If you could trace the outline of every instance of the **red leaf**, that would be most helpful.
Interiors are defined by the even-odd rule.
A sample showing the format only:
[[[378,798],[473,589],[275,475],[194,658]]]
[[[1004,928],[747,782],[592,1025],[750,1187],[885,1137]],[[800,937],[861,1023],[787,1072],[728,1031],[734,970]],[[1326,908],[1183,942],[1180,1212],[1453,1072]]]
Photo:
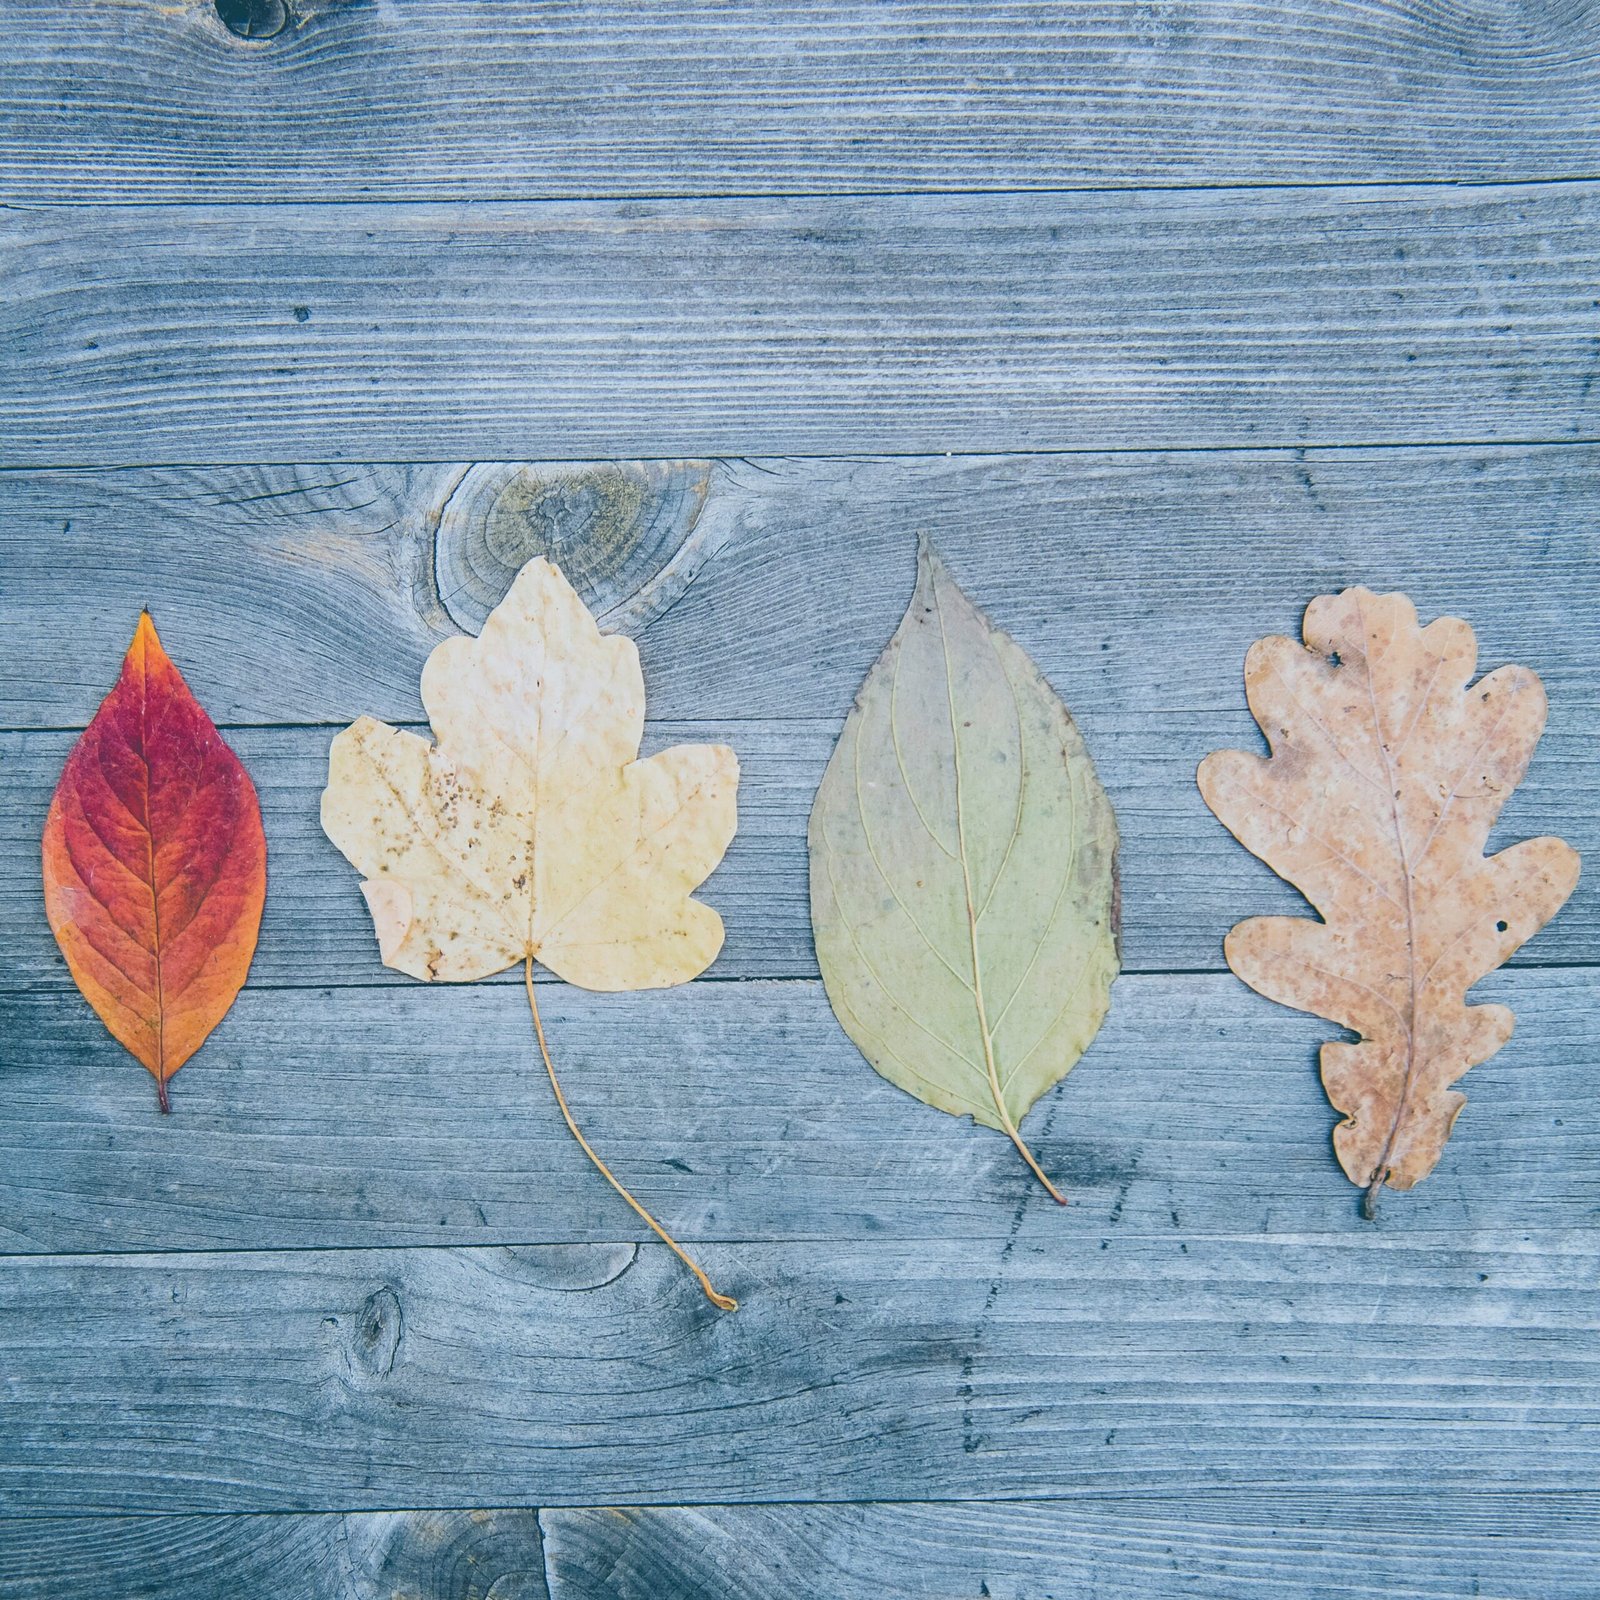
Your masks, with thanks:
[[[161,1111],[170,1110],[166,1083],[213,1031],[242,987],[254,952],[265,893],[265,843],[255,790],[248,775],[164,652],[148,614],[142,614],[117,683],[69,755],[51,803],[43,838],[43,875],[48,919],[79,989],[112,1033],[156,1077]]]

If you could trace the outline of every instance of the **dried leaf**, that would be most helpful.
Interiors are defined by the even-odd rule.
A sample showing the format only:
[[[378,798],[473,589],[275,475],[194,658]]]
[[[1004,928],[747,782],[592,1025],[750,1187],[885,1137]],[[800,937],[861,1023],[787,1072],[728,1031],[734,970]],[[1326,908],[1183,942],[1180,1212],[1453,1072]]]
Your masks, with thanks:
[[[1327,1042],[1320,1058],[1330,1102],[1347,1117],[1333,1133],[1338,1157],[1351,1181],[1366,1188],[1369,1216],[1382,1185],[1407,1190],[1433,1170],[1466,1097],[1449,1087],[1509,1040],[1515,1018],[1503,1005],[1467,1006],[1466,992],[1543,927],[1571,894],[1580,872],[1577,854],[1559,838],[1538,838],[1483,858],[1488,831],[1525,771],[1545,723],[1546,699],[1538,677],[1523,667],[1504,666],[1471,685],[1477,643],[1466,622],[1442,617],[1421,630],[1408,597],[1356,589],[1314,600],[1304,616],[1304,648],[1286,637],[1268,637],[1251,646],[1246,665],[1247,700],[1272,749],[1269,759],[1228,750],[1207,757],[1198,773],[1206,804],[1245,846],[1303,892],[1322,919],[1264,917],[1237,924],[1225,941],[1228,964],[1245,982],[1269,998],[1339,1023],[1361,1035],[1359,1043]]]
[[[143,614],[115,685],[68,757],[49,809],[41,848],[47,916],[75,982],[108,1029],[155,1077],[161,1111],[170,1110],[167,1083],[224,1017],[245,980],[255,948],[264,899],[266,850],[257,797],[248,775],[166,655],[148,614]]]
[[[1030,1106],[1072,1068],[1100,1028],[1116,971],[1116,823],[1080,735],[1062,703],[1024,652],[975,608],[923,542],[912,603],[884,653],[866,677],[826,771],[809,822],[812,912],[819,963],[832,1006],[847,1032],[882,1076],[938,1109],[1005,1131],[1041,1182],[1061,1201],[1017,1131]]]
[[[334,739],[321,817],[326,834],[361,873],[384,964],[423,980],[472,981],[521,963],[547,1069],[571,1131],[620,1193],[697,1274],[710,1297],[732,1307],[590,1150],[569,1114],[547,1053],[531,980],[536,959],[570,982],[599,991],[675,986],[700,974],[720,950],[724,929],[715,911],[690,896],[721,858],[735,830],[738,763],[726,746],[684,745],[638,761],[644,718],[644,690],[637,649],[627,637],[606,637],[557,567],[538,558],[526,564],[477,637],[452,637],[434,649],[422,673],[422,697],[438,743],[364,717]]]

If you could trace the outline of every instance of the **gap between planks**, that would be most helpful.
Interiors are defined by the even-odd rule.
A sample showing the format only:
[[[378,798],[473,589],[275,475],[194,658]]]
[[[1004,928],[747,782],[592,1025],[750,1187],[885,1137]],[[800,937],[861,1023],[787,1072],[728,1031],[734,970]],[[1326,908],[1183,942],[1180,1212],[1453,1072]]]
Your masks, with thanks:
[[[1590,1254],[1594,1230],[1557,1225],[1472,1230],[1467,1245],[1460,1229],[1429,1227],[1380,1233],[1356,1215],[1359,1192],[1352,1188],[1351,1226],[1348,1230],[1227,1232],[1201,1228],[1182,1231],[1120,1227],[1061,1241],[1080,1247],[1088,1237],[1122,1245],[1170,1245],[1178,1238],[1190,1243],[1325,1249],[1378,1244],[1395,1249],[1428,1247],[1476,1251],[1502,1249],[1528,1255]],[[0,1250],[0,1263],[43,1268],[53,1264],[106,1262],[127,1266],[142,1262],[283,1259],[369,1255],[421,1257],[512,1250],[542,1251],[632,1249],[638,1254],[660,1251],[669,1272],[674,1258],[647,1233],[634,1239],[491,1237],[460,1243],[377,1243],[241,1246],[179,1246],[37,1251]],[[695,1234],[692,1241],[697,1248],[765,1250],[862,1244],[861,1232],[739,1235]],[[1015,1236],[1009,1217],[993,1234],[963,1233],[955,1243],[976,1249],[1013,1243]],[[952,1243],[949,1233],[932,1230],[925,1235],[895,1234],[892,1243],[908,1250]],[[1560,1247],[1575,1242],[1584,1248],[1569,1253]],[[568,1290],[562,1293],[590,1293],[592,1289]],[[771,1285],[762,1282],[751,1296]]]
[[[1355,453],[1561,451],[1600,446],[1600,436],[1574,435],[1562,438],[1505,438],[1333,440],[1287,442],[1176,444],[1148,447],[1114,445],[1031,449],[954,448],[940,451],[883,449],[860,453],[791,451],[750,457],[726,453],[703,458],[719,466],[745,465],[761,472],[785,464],[859,464],[929,461],[1003,462],[1009,460],[1044,461],[1075,458],[1150,459],[1173,457],[1243,456],[1300,461]],[[432,458],[413,454],[403,458],[368,456],[311,462],[301,459],[223,459],[102,462],[72,460],[0,463],[0,478],[54,473],[109,474],[154,471],[211,471],[303,468],[310,465],[344,468],[447,467],[460,464],[459,453]],[[562,456],[563,463],[608,467],[622,457],[576,453]],[[682,452],[668,455],[633,455],[626,458],[651,464],[682,461]]]
[[[875,201],[1022,200],[1092,196],[1110,198],[1127,195],[1246,194],[1394,191],[1469,193],[1502,189],[1580,187],[1600,182],[1600,171],[1549,175],[1532,174],[1478,179],[1426,178],[1186,182],[1143,182],[983,186],[877,187],[639,191],[635,192],[565,191],[557,193],[512,190],[458,197],[429,191],[378,196],[145,199],[27,198],[0,202],[0,212],[48,213],[90,209],[105,211],[228,211],[246,207],[281,207],[311,210],[359,206],[408,208],[438,204],[526,206],[739,203],[871,200]]]
[[[869,1500],[843,1497],[750,1499],[733,1502],[665,1502],[628,1506],[635,1512],[779,1509],[912,1508],[927,1506],[1059,1504],[1068,1505],[1140,1506],[1191,1502],[1195,1495],[1160,1489],[1079,1489],[1066,1484],[1048,1495],[964,1493],[958,1496],[875,1497]],[[604,1505],[510,1505],[464,1504],[442,1501],[371,1506],[358,1504],[324,1507],[312,1512],[279,1507],[248,1511],[199,1509],[192,1511],[89,1509],[66,1512],[30,1509],[12,1512],[0,1504],[0,1521],[12,1524],[48,1521],[154,1521],[175,1519],[220,1520],[357,1516],[396,1516],[483,1512],[580,1513],[613,1509]],[[1479,1491],[1453,1491],[1455,1497],[1583,1503],[1600,1499],[1595,1491],[1584,1489],[1535,1489],[1511,1487]],[[1398,1491],[1392,1498],[1429,1505],[1440,1497],[1437,1493]],[[1224,1489],[1214,1492],[1224,1498],[1253,1496],[1254,1489]]]

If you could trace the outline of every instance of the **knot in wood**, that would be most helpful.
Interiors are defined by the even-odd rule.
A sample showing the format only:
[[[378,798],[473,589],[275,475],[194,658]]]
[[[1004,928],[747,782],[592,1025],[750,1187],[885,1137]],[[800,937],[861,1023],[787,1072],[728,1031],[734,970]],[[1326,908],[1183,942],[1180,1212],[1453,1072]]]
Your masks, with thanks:
[[[475,634],[527,561],[542,556],[557,564],[607,632],[636,633],[675,600],[711,552],[700,520],[712,478],[710,462],[484,463],[469,468],[443,507],[436,536],[435,575],[440,600],[456,624]]]
[[[487,1247],[467,1252],[468,1256],[496,1278],[545,1291],[563,1293],[585,1293],[604,1288],[620,1279],[638,1260],[639,1245],[631,1243],[507,1246]]]
[[[346,1353],[352,1371],[374,1378],[387,1377],[392,1370],[403,1331],[403,1316],[397,1293],[385,1284],[369,1295],[363,1304],[348,1337]]]
[[[427,1596],[431,1600],[547,1600],[542,1540],[536,1512],[525,1510],[354,1512],[344,1518],[344,1553],[349,1600],[394,1600],[394,1596]]]
[[[270,39],[283,31],[290,20],[287,6],[283,0],[214,0],[214,8],[223,25],[237,37],[260,40]]]

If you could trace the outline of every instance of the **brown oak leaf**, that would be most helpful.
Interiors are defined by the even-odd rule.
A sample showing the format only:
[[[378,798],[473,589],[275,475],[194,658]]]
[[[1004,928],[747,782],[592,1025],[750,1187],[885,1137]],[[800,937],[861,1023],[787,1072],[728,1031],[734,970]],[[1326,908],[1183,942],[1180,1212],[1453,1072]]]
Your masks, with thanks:
[[[1333,1132],[1338,1158],[1350,1180],[1364,1187],[1369,1217],[1382,1186],[1408,1190],[1434,1168],[1466,1097],[1450,1086],[1509,1040],[1515,1017],[1504,1005],[1467,1005],[1466,993],[1549,921],[1577,885],[1579,856],[1560,838],[1537,838],[1484,858],[1489,829],[1524,774],[1546,720],[1547,700],[1538,676],[1524,667],[1505,666],[1472,683],[1477,643],[1467,623],[1446,616],[1420,629],[1410,599],[1355,589],[1313,600],[1304,616],[1304,647],[1282,636],[1252,645],[1246,664],[1247,700],[1272,749],[1269,759],[1228,750],[1205,758],[1197,779],[1207,805],[1244,845],[1302,892],[1322,918],[1263,917],[1239,923],[1225,940],[1228,965],[1250,986],[1273,1000],[1341,1023],[1361,1038],[1323,1045],[1320,1071],[1329,1100],[1346,1118]]]

